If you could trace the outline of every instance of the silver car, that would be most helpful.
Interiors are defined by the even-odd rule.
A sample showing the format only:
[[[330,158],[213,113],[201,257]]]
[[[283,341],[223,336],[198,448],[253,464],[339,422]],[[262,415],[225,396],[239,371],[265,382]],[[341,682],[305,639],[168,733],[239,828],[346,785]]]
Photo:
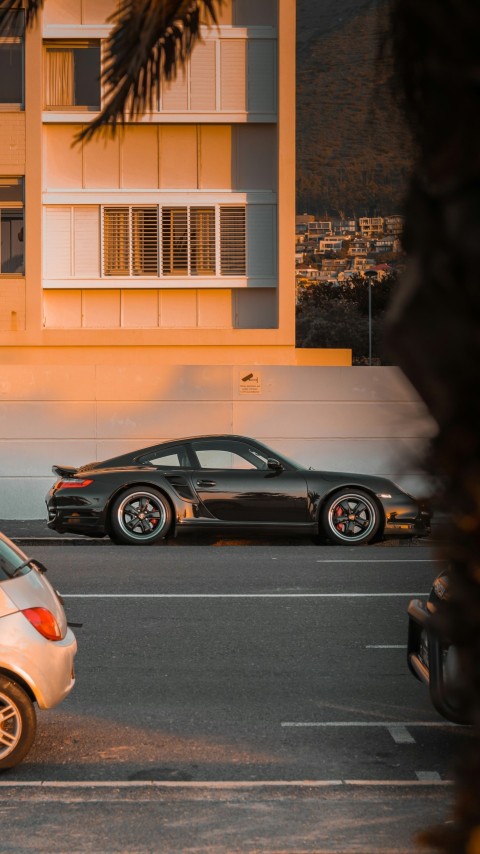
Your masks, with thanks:
[[[23,760],[33,743],[36,729],[35,703],[41,710],[54,707],[68,695],[74,684],[74,659],[77,647],[75,636],[69,627],[60,597],[45,577],[45,567],[38,561],[29,558],[10,540],[0,532],[0,770],[10,768]]]

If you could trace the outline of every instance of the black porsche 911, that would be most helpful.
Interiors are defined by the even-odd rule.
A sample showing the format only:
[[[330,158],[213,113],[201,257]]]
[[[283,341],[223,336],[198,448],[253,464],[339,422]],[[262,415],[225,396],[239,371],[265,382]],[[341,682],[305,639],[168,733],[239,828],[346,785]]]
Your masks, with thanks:
[[[52,469],[58,478],[46,497],[50,528],[62,533],[79,533],[93,537],[109,536],[117,544],[150,544],[183,531],[247,534],[255,532],[307,534],[339,545],[354,545],[374,542],[386,536],[421,536],[429,533],[429,511],[392,482],[382,477],[307,469],[272,450],[258,441],[235,435],[195,437],[169,441],[99,462],[89,463],[78,468],[55,465]]]

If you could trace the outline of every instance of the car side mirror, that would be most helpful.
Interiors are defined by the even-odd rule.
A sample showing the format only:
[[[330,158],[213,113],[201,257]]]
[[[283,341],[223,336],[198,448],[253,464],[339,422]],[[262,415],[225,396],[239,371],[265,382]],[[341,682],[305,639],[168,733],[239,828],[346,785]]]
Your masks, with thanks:
[[[267,461],[267,465],[268,469],[279,472],[283,471],[283,467],[282,463],[278,460],[274,458],[269,458]]]

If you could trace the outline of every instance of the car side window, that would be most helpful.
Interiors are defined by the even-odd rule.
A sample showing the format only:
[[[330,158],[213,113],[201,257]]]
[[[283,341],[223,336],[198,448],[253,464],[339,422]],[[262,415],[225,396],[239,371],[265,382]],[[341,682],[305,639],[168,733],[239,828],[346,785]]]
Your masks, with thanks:
[[[240,470],[257,470],[267,468],[267,458],[261,456],[257,450],[250,448],[245,444],[232,442],[228,443],[215,445],[209,443],[194,445],[194,449],[202,468],[217,469]]]
[[[141,462],[144,464],[150,464],[159,468],[183,468],[188,467],[189,464],[186,450],[182,448],[179,448],[175,450],[170,449],[162,453],[155,454],[155,451],[152,456],[142,458]]]

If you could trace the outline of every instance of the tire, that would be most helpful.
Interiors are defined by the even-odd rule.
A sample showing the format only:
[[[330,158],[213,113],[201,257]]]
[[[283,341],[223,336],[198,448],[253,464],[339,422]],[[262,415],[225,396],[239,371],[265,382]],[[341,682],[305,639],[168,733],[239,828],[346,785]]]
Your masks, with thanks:
[[[169,502],[159,491],[152,487],[141,487],[128,490],[118,496],[112,506],[110,518],[110,536],[113,541],[120,544],[149,545],[165,537],[171,524],[172,514]]]
[[[0,770],[12,768],[23,760],[32,746],[36,731],[36,712],[32,701],[26,692],[14,681],[0,674]]]
[[[322,511],[321,518],[321,530],[329,540],[342,545],[351,545],[366,544],[374,540],[380,527],[381,519],[379,508],[374,498],[362,490],[346,490],[338,491],[330,496]]]

